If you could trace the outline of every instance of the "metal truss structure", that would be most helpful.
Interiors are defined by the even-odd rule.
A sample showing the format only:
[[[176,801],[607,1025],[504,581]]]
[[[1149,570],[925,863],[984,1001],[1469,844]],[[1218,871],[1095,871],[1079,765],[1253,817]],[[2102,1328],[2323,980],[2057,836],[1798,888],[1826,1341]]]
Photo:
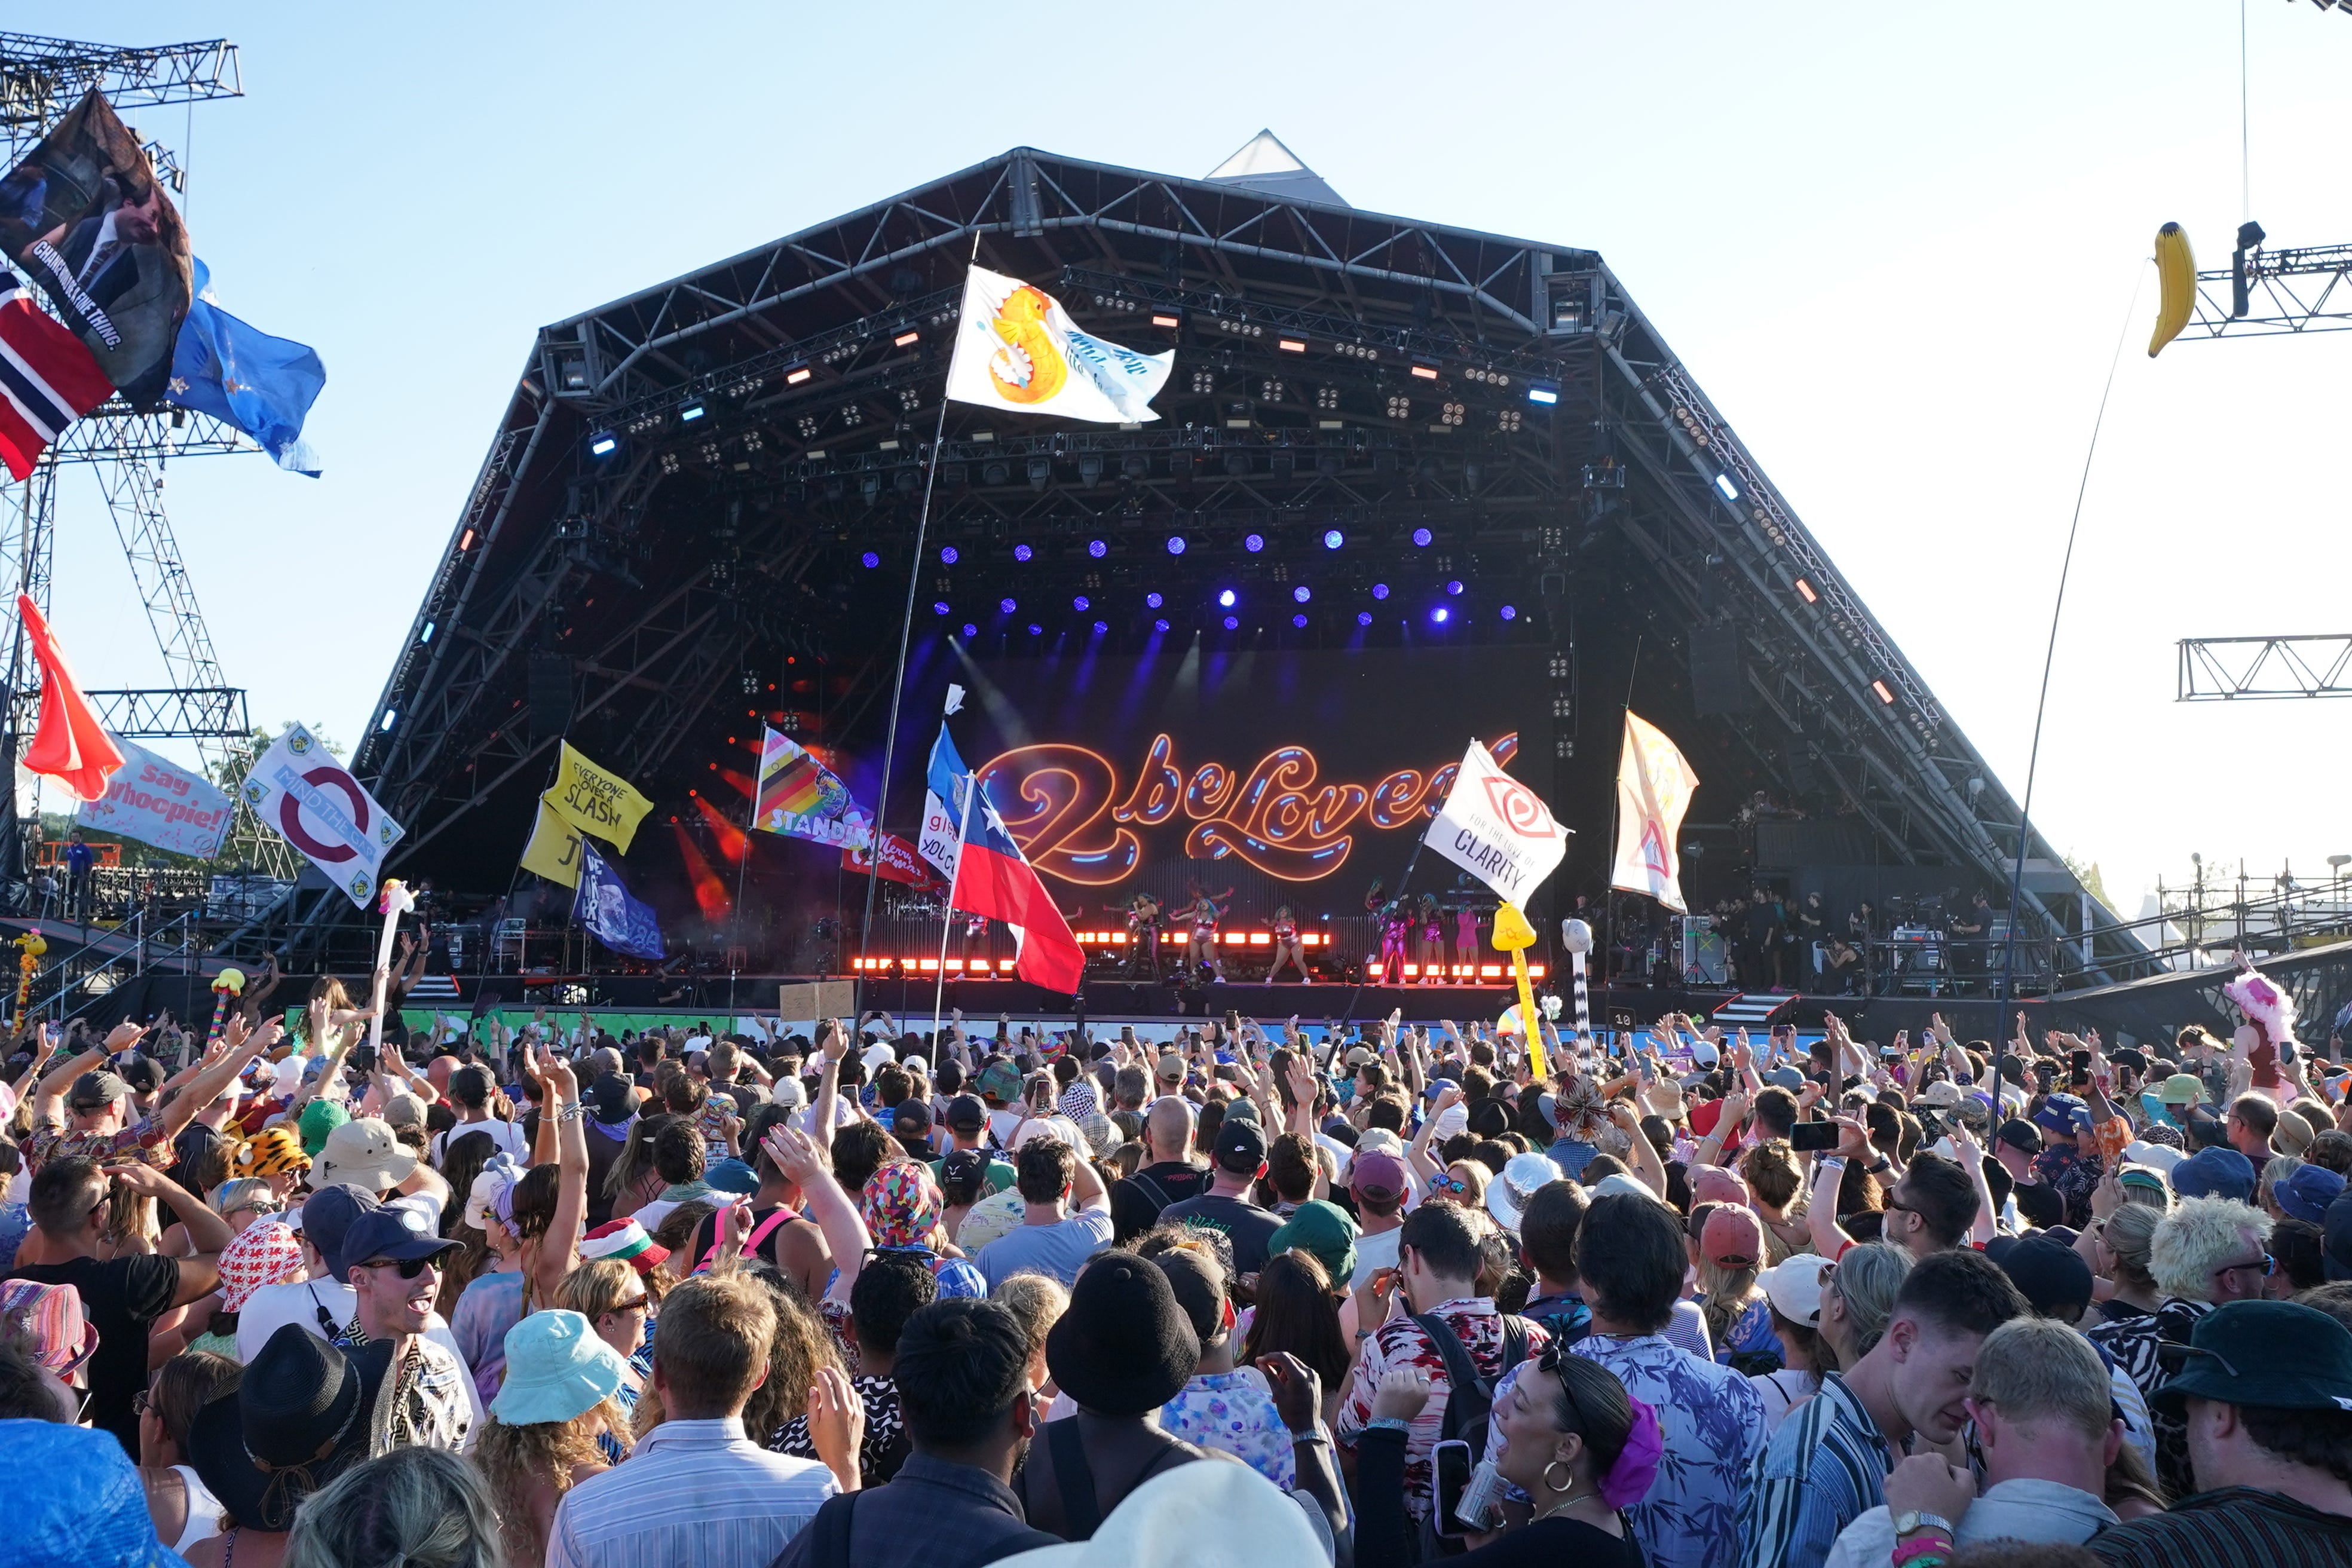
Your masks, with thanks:
[[[2311,635],[2179,640],[2178,701],[2201,701],[2352,696],[2352,636]]]
[[[2257,242],[2237,253],[2231,268],[2200,271],[2195,313],[2181,340],[2306,333],[2352,329],[2352,244],[2267,250]]]
[[[1314,647],[1362,636],[1355,607],[1374,583],[1409,573],[1526,606],[1466,635],[1550,647],[1559,788],[1605,792],[1614,770],[1616,697],[1595,706],[1609,742],[1578,758],[1572,738],[1580,664],[1640,629],[1664,652],[1697,626],[1736,627],[1743,695],[1731,714],[1700,726],[1676,678],[1641,700],[1706,736],[1702,775],[1743,778],[1867,823],[1885,864],[1951,868],[1950,879],[2005,886],[2012,858],[2055,862],[1918,676],[1597,254],[1021,150],[541,331],[352,763],[406,829],[394,868],[453,884],[504,882],[562,732],[582,730],[661,805],[682,804],[730,703],[795,653],[855,658],[895,639],[966,258],[1054,291],[1089,331],[1178,357],[1153,425],[1045,428],[960,404],[949,409],[919,597],[987,641],[1016,632],[992,606],[1017,570],[1024,597],[1114,646],[1139,646],[1160,616],[1201,613],[1218,582],[1275,585],[1312,560],[1317,602],[1257,631],[1268,647]],[[2055,931],[2112,922],[2063,872],[2028,889],[2029,919]],[[558,691],[533,671],[560,668],[567,712],[541,712]]]
[[[87,464],[95,475],[163,660],[171,688],[112,693],[102,710],[126,737],[193,739],[208,772],[217,779],[240,775],[254,755],[243,690],[226,685],[163,502],[164,464],[173,458],[258,451],[257,444],[215,418],[184,412],[141,413],[113,399],[74,425],[48,449],[18,496],[17,516],[0,543],[0,578],[22,587],[47,613],[58,484],[65,467]],[[120,47],[0,32],[0,123],[10,163],[38,141],[52,121],[94,88],[120,110],[243,95],[236,45],[221,39],[157,47]],[[286,877],[292,869],[291,851],[240,803],[224,852],[230,861]],[[38,705],[38,685],[20,633],[11,644],[6,722],[16,736],[28,732]],[[145,146],[161,176],[178,190],[185,180],[169,148],[152,141]]]

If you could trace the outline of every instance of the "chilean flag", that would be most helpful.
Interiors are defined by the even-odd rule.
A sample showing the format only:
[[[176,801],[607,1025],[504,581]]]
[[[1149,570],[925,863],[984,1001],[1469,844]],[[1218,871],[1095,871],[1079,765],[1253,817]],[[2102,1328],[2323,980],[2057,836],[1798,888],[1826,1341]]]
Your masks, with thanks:
[[[1081,987],[1084,956],[1055,903],[961,758],[943,725],[929,759],[927,774],[928,795],[920,853],[950,879],[950,905],[1006,922],[1016,941],[1016,974],[1056,993],[1073,994]]]

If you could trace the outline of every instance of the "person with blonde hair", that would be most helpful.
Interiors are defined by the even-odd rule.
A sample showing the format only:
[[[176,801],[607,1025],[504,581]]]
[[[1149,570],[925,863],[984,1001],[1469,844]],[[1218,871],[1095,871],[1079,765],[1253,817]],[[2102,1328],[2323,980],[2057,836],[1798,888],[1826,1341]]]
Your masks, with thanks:
[[[1895,1300],[1913,1262],[1909,1252],[1889,1244],[1873,1243],[1852,1247],[1822,1273],[1820,1333],[1832,1358],[1828,1371],[1853,1367],[1876,1345],[1892,1316]]]
[[[572,1270],[558,1287],[554,1304],[585,1319],[600,1340],[623,1358],[623,1379],[610,1397],[625,1417],[622,1425],[597,1438],[607,1462],[616,1464],[625,1456],[627,1440],[646,1377],[634,1360],[646,1342],[646,1326],[655,1300],[652,1276],[641,1276],[630,1263],[615,1257],[592,1258]]]
[[[2154,1233],[2169,1210],[2127,1201],[2103,1219],[2095,1219],[2077,1242],[2097,1278],[2110,1286],[2107,1295],[2094,1303],[2103,1322],[2119,1322],[2155,1314],[2162,1297],[2150,1272],[2150,1252]]]
[[[500,1550],[499,1520],[479,1474],[463,1459],[438,1448],[402,1447],[351,1468],[308,1498],[297,1512],[282,1561],[286,1568],[378,1568],[392,1563],[405,1568],[506,1568],[509,1561]]]
[[[1070,1292],[1057,1279],[1037,1272],[1021,1272],[1007,1277],[995,1286],[990,1298],[1007,1307],[1021,1323],[1029,1342],[1030,1383],[1033,1393],[1046,1394],[1052,1387],[1052,1379],[1045,1363],[1045,1339],[1054,1325],[1067,1309]]]
[[[470,1449],[470,1458],[499,1501],[502,1544],[509,1568],[540,1568],[545,1560],[549,1530],[557,1507],[573,1486],[609,1468],[601,1440],[626,1437],[627,1417],[614,1399],[629,1371],[625,1359],[598,1335],[588,1319],[579,1312],[558,1308],[524,1317],[506,1332],[505,1377]]]
[[[223,1507],[186,1461],[186,1443],[196,1412],[212,1400],[235,1389],[243,1369],[233,1357],[198,1351],[175,1355],[154,1373],[139,1411],[140,1473],[159,1540],[183,1554],[195,1542],[219,1534]]]

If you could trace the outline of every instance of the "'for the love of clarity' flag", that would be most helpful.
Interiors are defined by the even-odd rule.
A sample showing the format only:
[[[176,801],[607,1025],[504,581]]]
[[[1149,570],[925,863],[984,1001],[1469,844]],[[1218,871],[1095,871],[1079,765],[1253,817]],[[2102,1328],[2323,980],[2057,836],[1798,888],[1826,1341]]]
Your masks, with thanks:
[[[383,859],[405,831],[329,752],[322,742],[295,723],[258,760],[240,788],[263,824],[280,833],[362,908],[367,908],[378,886]]]
[[[22,762],[29,772],[58,779],[83,801],[104,796],[112,774],[123,765],[124,756],[81,690],[64,653],[32,598],[20,593],[17,603],[25,636],[41,670],[41,699],[35,737]]]
[[[66,328],[42,312],[13,273],[0,266],[0,462],[16,480],[27,479],[42,451],[62,435],[67,426],[105,400],[112,388],[89,350]]]
[[[573,917],[610,950],[633,957],[658,961],[667,956],[655,911],[629,893],[617,873],[593,845],[583,838],[580,845],[580,870],[573,908]]]
[[[209,290],[209,270],[198,258],[194,260],[195,294],[178,338],[163,401],[221,419],[253,437],[286,469],[317,478],[321,464],[301,436],[306,416],[325,383],[325,369],[317,353],[307,345],[264,333],[220,308]]]
[[[1678,833],[1692,794],[1700,783],[1673,742],[1659,729],[1627,711],[1618,784],[1618,833],[1611,887],[1648,894],[1670,910],[1688,912],[1679,883]]]
[[[1507,903],[1523,907],[1529,894],[1556,868],[1565,853],[1568,830],[1557,824],[1545,803],[1523,784],[1506,773],[1481,742],[1472,740],[1444,804],[1425,835],[1424,844],[1487,884]]]
[[[852,849],[870,846],[873,831],[870,817],[856,805],[846,784],[791,738],[763,728],[763,740],[751,826],[757,829]]]
[[[1172,371],[1173,351],[1150,356],[1081,331],[1055,299],[1020,279],[973,266],[969,272],[947,383],[948,398],[1007,410],[1105,423],[1143,423],[1159,418],[1149,404]]]
[[[1059,993],[1076,993],[1083,977],[1084,957],[1061,912],[981,786],[964,763],[943,725],[928,764],[925,823],[919,852],[949,878],[950,906],[1006,922],[1016,941],[1015,972],[1021,978]]]

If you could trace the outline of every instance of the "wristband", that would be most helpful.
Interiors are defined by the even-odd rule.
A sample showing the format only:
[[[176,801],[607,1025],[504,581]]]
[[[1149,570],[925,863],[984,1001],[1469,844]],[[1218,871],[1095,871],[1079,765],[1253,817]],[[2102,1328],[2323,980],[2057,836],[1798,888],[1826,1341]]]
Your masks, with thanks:
[[[1409,1435],[1411,1430],[1411,1422],[1408,1418],[1391,1416],[1373,1417],[1363,1430],[1370,1431],[1388,1430]]]
[[[1942,1568],[1948,1563],[1954,1550],[1950,1537],[1940,1530],[1927,1529],[1909,1538],[1898,1538],[1890,1557],[1892,1568]]]

